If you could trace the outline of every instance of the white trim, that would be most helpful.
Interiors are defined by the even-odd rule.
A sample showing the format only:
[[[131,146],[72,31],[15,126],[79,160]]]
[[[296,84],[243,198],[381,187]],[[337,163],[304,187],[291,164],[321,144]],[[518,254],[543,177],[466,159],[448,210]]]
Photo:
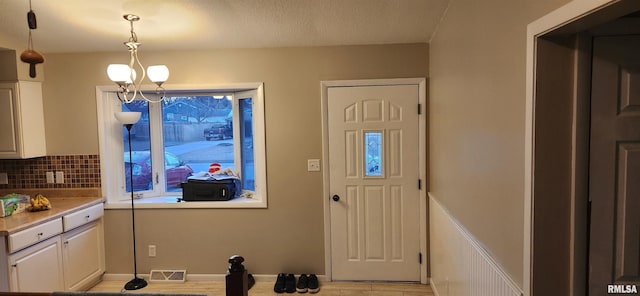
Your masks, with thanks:
[[[429,284],[428,274],[427,271],[430,264],[429,259],[429,250],[427,244],[428,221],[427,206],[428,205],[427,190],[428,179],[427,172],[428,167],[427,162],[427,114],[428,108],[426,98],[426,79],[421,79],[418,83],[419,87],[419,103],[422,106],[419,118],[419,165],[421,185],[420,192],[420,249],[422,254],[421,279],[421,284]]]
[[[420,215],[419,219],[420,223],[420,251],[423,255],[423,261],[420,267],[420,282],[425,285],[429,282],[427,277],[428,257],[426,239],[427,241],[427,192],[426,188],[427,178],[426,172],[427,168],[426,159],[426,78],[398,78],[396,79],[347,80],[321,81],[322,128],[323,147],[322,148],[323,154],[322,167],[324,167],[323,174],[324,222],[325,275],[328,281],[332,279],[331,269],[331,265],[330,200],[329,167],[328,124],[328,87],[369,86],[410,85],[418,85],[419,89],[419,103],[422,107],[422,111],[419,117],[419,160],[420,178],[422,181],[422,187],[419,192],[420,202]]]
[[[204,84],[165,85],[166,91],[191,92],[195,90],[202,92],[212,91],[221,92],[236,92],[250,90],[255,91],[255,97],[253,101],[253,108],[263,112],[253,112],[254,134],[254,158],[263,160],[264,165],[256,161],[254,171],[256,178],[254,199],[239,198],[229,201],[186,203],[180,203],[168,201],[177,197],[169,196],[161,196],[136,200],[136,207],[143,208],[267,208],[266,154],[264,100],[264,84],[260,82],[251,82],[250,83]],[[99,149],[101,157],[114,153],[113,149],[121,150],[114,154],[119,155],[124,153],[121,145],[110,145],[108,139],[122,137],[119,133],[121,129],[116,129],[110,126],[112,121],[106,119],[105,114],[112,113],[112,109],[119,108],[119,102],[113,98],[110,106],[109,97],[110,93],[117,91],[117,86],[96,86],[96,96],[99,143]],[[112,183],[116,182],[121,183],[117,186],[124,186],[123,180],[110,180],[111,175],[105,173],[113,170],[116,164],[107,162],[103,158],[100,162],[102,196],[108,197],[105,205],[106,209],[130,208],[130,199],[121,202],[115,201],[109,196],[114,195]],[[152,85],[142,85],[140,89],[144,91],[153,91],[156,87]],[[152,200],[163,200],[158,203],[153,203]]]
[[[189,274],[187,271],[186,281],[212,281],[221,282],[226,280],[226,274]],[[125,274],[105,273],[102,277],[102,281],[126,281],[130,280],[134,276],[131,274]],[[273,274],[252,274],[256,282],[273,282],[277,279],[277,275]],[[327,282],[327,275],[317,275],[319,282]],[[139,272],[138,277],[148,280],[149,278],[149,274],[140,274]]]
[[[177,202],[178,196],[160,196],[134,200],[136,210],[143,209],[191,209],[214,208],[266,208],[266,200],[251,199],[242,197],[238,197],[228,201],[209,201],[187,202]],[[130,199],[116,202],[105,202],[105,209],[109,210],[114,209],[130,209],[131,207]]]
[[[534,92],[535,78],[536,38],[546,33],[576,20],[596,11],[604,8],[619,1],[620,0],[583,0],[579,1],[573,1],[531,23],[527,26],[526,53],[526,91],[525,114],[525,144],[524,217],[523,283],[524,296],[531,296],[531,270],[532,264],[531,237],[533,233],[532,214],[533,205],[532,203],[534,167],[533,151],[534,139],[534,102],[535,90]]]
[[[487,248],[460,223],[440,202],[432,193],[428,193],[429,198],[431,229],[431,250],[435,255],[433,259],[433,267],[431,271],[432,281],[431,286],[435,293],[440,290],[445,291],[444,295],[481,295],[504,296],[522,296],[522,290],[513,279],[494,258]]]

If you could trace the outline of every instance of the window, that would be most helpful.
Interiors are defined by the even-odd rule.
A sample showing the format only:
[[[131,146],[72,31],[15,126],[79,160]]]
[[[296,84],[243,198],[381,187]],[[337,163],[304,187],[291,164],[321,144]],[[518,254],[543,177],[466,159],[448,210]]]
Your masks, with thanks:
[[[266,189],[264,135],[264,109],[261,83],[254,88],[195,89],[168,89],[164,100],[159,103],[149,103],[145,101],[135,101],[129,104],[122,104],[111,89],[98,87],[99,120],[103,128],[100,137],[103,192],[107,199],[107,206],[112,208],[126,205],[130,200],[132,183],[137,203],[144,207],[266,207]],[[235,173],[241,178],[243,196],[225,202],[177,202],[182,194],[181,184],[191,176],[204,175],[214,168]],[[131,144],[126,128],[108,114],[120,111],[141,111],[141,119],[131,127]],[[130,143],[132,156],[128,157]]]
[[[383,141],[383,131],[365,131],[364,134],[364,152],[365,158],[364,162],[365,166],[365,177],[383,177],[383,155],[382,151],[383,147],[382,145]]]
[[[243,98],[239,100],[239,113],[241,156],[242,183],[244,188],[248,190],[255,190],[255,185],[253,149],[253,133],[252,98]]]

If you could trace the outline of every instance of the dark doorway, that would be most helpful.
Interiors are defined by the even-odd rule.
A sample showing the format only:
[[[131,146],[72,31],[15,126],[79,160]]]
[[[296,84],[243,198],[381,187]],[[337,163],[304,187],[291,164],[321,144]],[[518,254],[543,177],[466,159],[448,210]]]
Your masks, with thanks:
[[[589,295],[602,295],[607,293],[610,284],[640,284],[640,35],[624,35],[622,36],[597,36],[593,38],[590,147],[589,187],[590,213],[589,258]]]
[[[640,28],[637,12],[640,8],[640,1],[622,0],[580,17],[554,30],[536,37],[533,112],[532,230],[531,243],[531,295],[606,295],[610,284],[639,284],[640,264],[640,147],[640,41],[633,41]]]

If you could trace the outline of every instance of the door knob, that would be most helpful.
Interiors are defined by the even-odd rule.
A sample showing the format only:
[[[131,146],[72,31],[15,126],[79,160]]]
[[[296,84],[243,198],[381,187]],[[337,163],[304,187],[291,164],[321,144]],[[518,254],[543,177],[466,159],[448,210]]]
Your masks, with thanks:
[[[337,195],[333,195],[332,199],[334,200],[332,201],[338,202],[340,199],[341,198]]]

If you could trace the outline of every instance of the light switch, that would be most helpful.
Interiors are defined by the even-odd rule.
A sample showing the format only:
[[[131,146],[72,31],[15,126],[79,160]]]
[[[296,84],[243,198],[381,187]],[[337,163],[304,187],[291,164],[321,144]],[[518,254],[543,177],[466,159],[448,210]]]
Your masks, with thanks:
[[[54,173],[50,171],[51,172],[46,172],[46,182],[49,184],[51,184],[55,182],[54,179]]]
[[[57,171],[56,174],[55,183],[60,184],[64,183],[64,172],[62,171]]]
[[[320,159],[308,159],[308,171],[311,172],[319,172],[320,170]]]
[[[0,184],[8,184],[8,177],[7,173],[0,173]]]

